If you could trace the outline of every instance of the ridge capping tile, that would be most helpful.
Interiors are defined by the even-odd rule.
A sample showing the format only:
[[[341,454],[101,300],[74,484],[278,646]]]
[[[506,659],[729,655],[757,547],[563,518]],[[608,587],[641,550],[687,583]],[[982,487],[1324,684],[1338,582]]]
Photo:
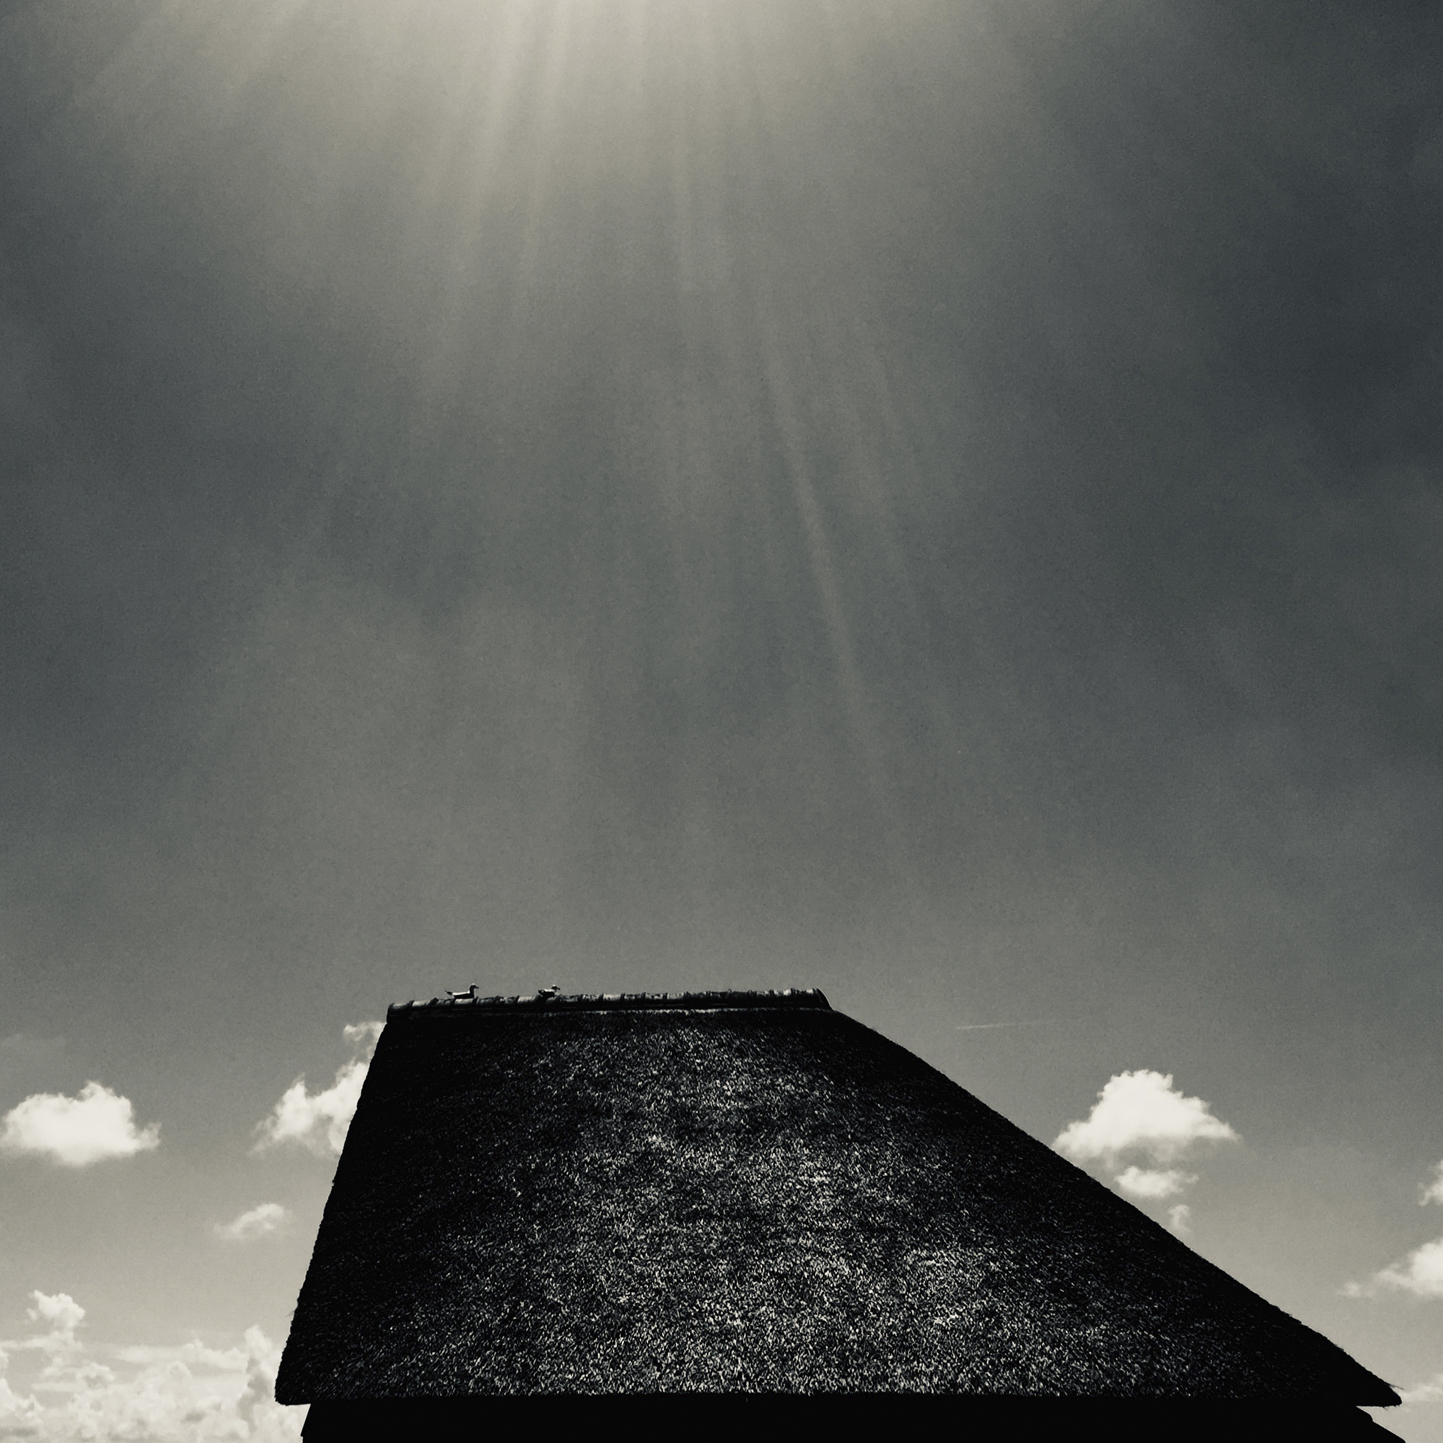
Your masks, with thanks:
[[[587,993],[543,996],[539,994],[488,996],[447,996],[398,1002],[388,1006],[388,1019],[410,1015],[427,1016],[454,1015],[463,1004],[467,1013],[514,1011],[533,1013],[630,1010],[711,1011],[728,1010],[832,1010],[821,990],[788,988],[780,990],[666,992],[644,993]]]

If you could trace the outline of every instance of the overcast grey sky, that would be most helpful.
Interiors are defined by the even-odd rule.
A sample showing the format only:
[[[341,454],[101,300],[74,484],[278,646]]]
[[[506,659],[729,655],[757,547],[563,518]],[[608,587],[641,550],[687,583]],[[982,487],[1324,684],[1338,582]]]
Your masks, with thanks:
[[[382,1017],[387,1002],[475,982],[492,992],[814,985],[1047,1141],[1086,1115],[1109,1078],[1141,1068],[1172,1076],[1239,1134],[1191,1167],[1189,1241],[1404,1389],[1443,1373],[1443,1289],[1367,1281],[1443,1233],[1443,1212],[1418,1200],[1443,1152],[1440,1100],[1441,738],[1443,18],[1432,5],[756,0],[421,0],[8,0],[0,9],[0,724],[3,728],[0,1111],[97,1080],[161,1128],[158,1146],[77,1168],[17,1152],[0,1162],[0,1339],[20,1339],[31,1292],[73,1297],[96,1344],[236,1348],[251,1323],[282,1339],[332,1165],[300,1147],[251,1153],[255,1127],[302,1071],[319,1088],[354,1054],[341,1027]],[[289,1210],[286,1228],[221,1239],[215,1228],[266,1202]],[[1387,1424],[1410,1439],[1443,1438],[1443,1404],[1419,1403]]]

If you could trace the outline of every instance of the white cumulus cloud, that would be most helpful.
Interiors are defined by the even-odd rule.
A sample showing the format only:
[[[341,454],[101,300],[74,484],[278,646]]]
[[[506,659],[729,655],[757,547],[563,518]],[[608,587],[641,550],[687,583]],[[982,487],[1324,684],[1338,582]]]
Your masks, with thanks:
[[[1102,1164],[1112,1175],[1117,1188],[1135,1198],[1155,1202],[1178,1196],[1198,1181],[1198,1175],[1172,1165],[1205,1144],[1240,1140],[1235,1130],[1212,1113],[1209,1104],[1174,1087],[1173,1075],[1144,1069],[1116,1074],[1105,1084],[1087,1118],[1070,1123],[1055,1139],[1053,1146],[1076,1162]],[[1169,1227],[1181,1237],[1189,1232],[1190,1209],[1180,1203],[1168,1210]],[[1123,1162],[1128,1154],[1142,1158],[1147,1165]]]
[[[76,1331],[85,1318],[85,1309],[66,1293],[47,1295],[37,1290],[31,1293],[32,1304],[27,1310],[27,1315],[32,1322],[46,1325],[48,1331],[27,1341],[25,1346],[46,1348],[77,1347]]]
[[[0,1149],[12,1154],[40,1155],[64,1166],[81,1168],[106,1159],[128,1157],[159,1146],[159,1124],[137,1128],[132,1101],[91,1080],[76,1097],[45,1093],[33,1094],[6,1114],[0,1127]]]
[[[1196,1175],[1183,1172],[1179,1169],[1157,1170],[1129,1166],[1113,1180],[1122,1190],[1135,1196],[1152,1200],[1158,1200],[1177,1195],[1199,1180]]]
[[[1115,1162],[1124,1152],[1141,1151],[1160,1164],[1175,1160],[1200,1142],[1238,1140],[1238,1135],[1230,1126],[1213,1115],[1208,1104],[1199,1098],[1187,1096],[1173,1086],[1173,1077],[1146,1069],[1115,1074],[1098,1094],[1098,1099],[1087,1119],[1070,1123],[1053,1143],[1058,1150],[1077,1161]]]
[[[291,1215],[288,1209],[278,1203],[267,1202],[243,1212],[228,1223],[216,1225],[215,1232],[221,1239],[231,1242],[245,1242],[275,1233],[289,1221]]]
[[[1372,1296],[1383,1290],[1404,1291],[1423,1298],[1443,1298],[1443,1237],[1418,1247],[1404,1259],[1378,1271],[1365,1283],[1348,1283],[1342,1291],[1349,1297]]]
[[[4,1345],[5,1349],[40,1353],[40,1370],[27,1386],[19,1387],[7,1376],[8,1358],[0,1349],[0,1438],[34,1438],[49,1443],[135,1443],[197,1443],[201,1440],[247,1439],[254,1443],[296,1443],[305,1409],[282,1407],[274,1402],[274,1380],[280,1349],[258,1328],[248,1329],[239,1345],[219,1350],[194,1341],[177,1347],[84,1345],[75,1336],[85,1311],[66,1294],[47,1295],[33,1292],[29,1318],[47,1331]]]
[[[257,1150],[292,1143],[322,1156],[340,1153],[368,1071],[370,1058],[384,1024],[377,1021],[345,1026],[344,1036],[360,1054],[339,1068],[331,1087],[315,1093],[309,1092],[303,1074],[283,1094],[268,1117],[258,1125]]]

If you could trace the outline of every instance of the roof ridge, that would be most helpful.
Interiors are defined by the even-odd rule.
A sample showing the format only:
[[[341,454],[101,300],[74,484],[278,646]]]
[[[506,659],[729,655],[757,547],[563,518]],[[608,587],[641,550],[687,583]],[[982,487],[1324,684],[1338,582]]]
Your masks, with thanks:
[[[542,1011],[783,1009],[803,1008],[830,1010],[830,1004],[820,989],[784,989],[780,990],[563,994],[544,989],[534,994],[481,996],[474,984],[470,989],[424,1000],[418,999],[392,1004],[388,1009],[388,1019],[406,1015],[433,1016],[457,1012],[513,1010]]]

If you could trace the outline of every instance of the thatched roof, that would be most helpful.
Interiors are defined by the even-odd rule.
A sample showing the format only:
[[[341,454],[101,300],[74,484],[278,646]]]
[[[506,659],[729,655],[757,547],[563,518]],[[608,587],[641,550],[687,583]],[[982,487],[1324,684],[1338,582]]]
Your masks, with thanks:
[[[1265,1400],[1294,1405],[1396,1404],[1396,1393],[1334,1345],[1236,1282],[1126,1202],[908,1052],[830,1008],[818,992],[445,1000],[391,1009],[346,1143],[279,1372],[281,1402],[532,1394],[916,1393],[1067,1398]]]

